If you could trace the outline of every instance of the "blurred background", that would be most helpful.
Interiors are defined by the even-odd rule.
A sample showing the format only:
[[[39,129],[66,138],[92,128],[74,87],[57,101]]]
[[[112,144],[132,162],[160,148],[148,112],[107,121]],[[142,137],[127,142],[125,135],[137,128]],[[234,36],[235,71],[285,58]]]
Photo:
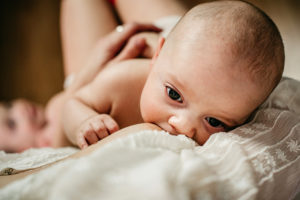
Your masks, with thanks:
[[[61,52],[59,26],[59,10],[60,0],[5,0],[0,2],[0,57],[0,100],[8,100],[19,97],[23,97],[43,104],[53,95],[62,89],[63,79],[62,56]]]
[[[61,48],[60,44],[59,17],[60,0],[2,0],[0,3],[0,42],[0,53],[1,57],[0,74],[0,100],[10,100],[16,98],[23,97],[40,103],[45,104],[50,97],[62,89],[63,79],[63,72]],[[264,10],[275,22],[278,26],[284,40],[286,52],[286,63],[284,75],[300,79],[300,0],[249,0],[253,3]],[[193,1],[193,3],[199,3],[204,1]]]

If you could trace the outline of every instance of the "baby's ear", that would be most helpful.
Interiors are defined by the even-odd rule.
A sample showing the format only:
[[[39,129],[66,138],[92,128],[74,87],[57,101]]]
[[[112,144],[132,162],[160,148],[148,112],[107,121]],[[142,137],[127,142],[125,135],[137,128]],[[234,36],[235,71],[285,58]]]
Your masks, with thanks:
[[[151,66],[154,64],[160,52],[165,41],[165,39],[166,38],[162,37],[159,39],[159,43],[155,52],[152,58],[151,62]]]

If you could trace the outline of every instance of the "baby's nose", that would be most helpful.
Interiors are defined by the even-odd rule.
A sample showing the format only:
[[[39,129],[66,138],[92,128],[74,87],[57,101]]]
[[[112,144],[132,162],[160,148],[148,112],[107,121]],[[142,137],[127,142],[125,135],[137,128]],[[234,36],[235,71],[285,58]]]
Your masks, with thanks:
[[[190,138],[193,138],[197,131],[192,120],[187,119],[189,118],[178,116],[173,116],[169,118],[168,122],[171,127],[175,129],[175,131],[179,134],[183,134]]]

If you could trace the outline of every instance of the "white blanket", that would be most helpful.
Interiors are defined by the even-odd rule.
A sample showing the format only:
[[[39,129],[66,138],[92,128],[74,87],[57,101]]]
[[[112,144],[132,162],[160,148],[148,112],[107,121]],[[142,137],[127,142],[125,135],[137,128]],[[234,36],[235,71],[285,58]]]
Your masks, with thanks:
[[[0,151],[0,176],[5,175],[10,175],[14,174],[30,169],[34,169],[53,162],[64,158],[78,151],[78,149],[77,149],[69,147],[67,148],[60,148],[58,149],[48,148],[30,149],[21,153],[5,153],[4,151]]]
[[[228,133],[219,133],[212,135],[208,141],[202,146],[197,146],[195,142],[184,136],[173,136],[161,131],[142,131],[113,141],[90,155],[83,158],[64,161],[38,173],[11,184],[0,190],[0,199],[114,199],[162,199],[166,200],[187,199],[292,199],[300,190],[300,115],[297,111],[297,103],[289,104],[291,111],[269,108],[267,106],[275,106],[287,107],[279,98],[272,96],[276,101],[268,102],[256,113],[251,122]],[[296,90],[292,90],[293,95]]]

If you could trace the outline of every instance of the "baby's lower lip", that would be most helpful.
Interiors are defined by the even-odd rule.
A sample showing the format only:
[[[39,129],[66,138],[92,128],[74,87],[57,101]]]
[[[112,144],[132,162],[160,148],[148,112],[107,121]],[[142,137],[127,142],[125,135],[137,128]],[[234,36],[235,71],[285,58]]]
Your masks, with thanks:
[[[163,130],[167,132],[171,133],[171,131],[167,129],[167,128],[162,125],[158,123],[153,123],[162,129]]]
[[[151,122],[160,128],[164,130],[165,130],[160,124],[153,122]]]

